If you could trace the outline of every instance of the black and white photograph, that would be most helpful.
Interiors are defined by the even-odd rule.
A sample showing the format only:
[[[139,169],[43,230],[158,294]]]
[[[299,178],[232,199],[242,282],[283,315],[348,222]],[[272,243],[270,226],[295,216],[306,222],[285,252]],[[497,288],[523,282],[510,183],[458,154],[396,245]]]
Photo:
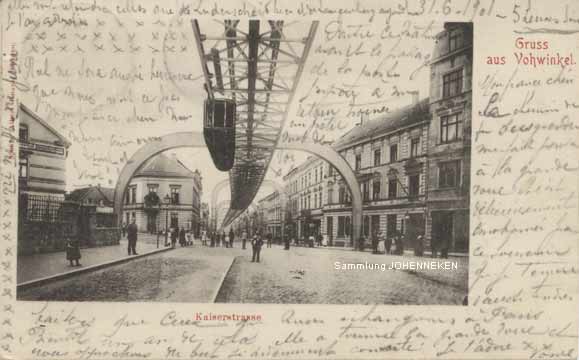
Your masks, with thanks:
[[[473,22],[406,21],[391,27],[346,23],[341,20],[225,19],[176,15],[160,32],[151,24],[141,33],[121,26],[114,14],[108,13],[68,33],[32,31],[24,35],[19,68],[24,85],[18,107],[19,131],[17,300],[28,301],[390,305],[468,305],[473,47]],[[106,22],[107,32],[98,27]]]

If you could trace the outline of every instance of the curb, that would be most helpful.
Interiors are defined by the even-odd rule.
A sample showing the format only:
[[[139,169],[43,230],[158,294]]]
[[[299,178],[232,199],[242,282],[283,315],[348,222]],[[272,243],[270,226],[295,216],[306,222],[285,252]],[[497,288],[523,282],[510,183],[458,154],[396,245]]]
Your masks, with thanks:
[[[236,259],[236,257],[233,257],[227,269],[223,274],[219,282],[219,285],[211,297],[211,303],[215,303],[219,294],[220,291],[223,285],[223,283],[225,279],[229,273]]]
[[[61,273],[33,280],[30,280],[16,285],[18,291],[29,289],[38,286],[45,285],[49,283],[64,279],[85,273],[96,271],[107,267],[131,261],[137,259],[171,250],[171,247],[164,247],[166,248],[157,249],[150,252],[141,254],[134,256],[129,256],[119,259],[85,267],[68,272]]]

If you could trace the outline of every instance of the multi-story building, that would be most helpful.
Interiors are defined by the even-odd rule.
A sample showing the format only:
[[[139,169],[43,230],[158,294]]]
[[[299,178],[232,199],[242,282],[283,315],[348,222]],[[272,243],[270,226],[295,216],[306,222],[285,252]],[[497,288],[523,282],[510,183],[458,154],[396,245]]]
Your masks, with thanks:
[[[365,120],[340,138],[333,146],[350,165],[355,172],[360,185],[363,201],[363,237],[370,238],[382,231],[388,237],[403,233],[408,239],[415,239],[417,235],[424,234],[426,189],[426,170],[427,136],[430,117],[428,98],[419,102],[416,98],[412,104],[397,111],[373,120]],[[329,244],[354,246],[351,224],[351,197],[347,184],[331,166],[326,165],[328,173],[326,181],[326,204],[324,208],[324,227],[323,232],[328,238]]]
[[[289,236],[301,238],[306,238],[312,235],[316,235],[320,233],[322,226],[323,217],[322,210],[324,203],[324,186],[325,162],[318,158],[313,157],[309,157],[305,162],[288,172],[283,178],[287,199],[287,209],[284,215],[287,223]]]
[[[427,239],[435,244],[448,241],[450,251],[468,251],[469,228],[469,197],[470,175],[472,88],[472,61],[473,51],[472,46],[473,32],[471,23],[445,23],[445,30],[438,34],[430,67],[431,76],[430,93],[430,111],[433,117],[429,128],[428,149],[429,147]]]
[[[174,154],[170,157],[163,154],[159,154],[148,161],[140,171],[135,174],[128,187],[123,212],[123,222],[128,223],[135,217],[139,231],[155,232],[168,228],[175,227],[196,231],[199,223],[200,201],[202,193],[201,182],[201,175],[198,170],[190,171]]]
[[[66,161],[68,154],[68,149],[71,144],[67,139],[23,104],[21,104],[19,114],[20,125],[19,130],[19,190],[20,194],[48,196],[55,199],[64,200],[66,188]]]
[[[271,234],[274,238],[281,237],[282,231],[282,200],[278,191],[274,191],[258,201],[258,206],[263,218],[263,229],[264,235]]]
[[[430,67],[430,97],[419,101],[417,95],[410,105],[371,121],[366,119],[341,137],[333,146],[355,171],[363,198],[363,214],[362,235],[368,239],[380,231],[388,237],[404,235],[406,248],[412,248],[418,235],[424,235],[427,247],[446,248],[450,251],[463,252],[468,250],[469,236],[469,200],[472,96],[472,23],[446,23],[444,31],[438,34]],[[331,166],[316,158],[309,158],[284,176],[284,185],[288,196],[287,221],[294,224],[294,234],[301,238],[320,231],[327,237],[329,246],[354,246],[351,213],[351,196],[347,184]]]

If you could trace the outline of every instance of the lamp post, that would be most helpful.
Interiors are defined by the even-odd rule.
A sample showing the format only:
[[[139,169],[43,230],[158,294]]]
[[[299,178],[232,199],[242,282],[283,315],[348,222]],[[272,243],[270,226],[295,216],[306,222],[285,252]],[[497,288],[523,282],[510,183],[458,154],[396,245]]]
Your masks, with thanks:
[[[165,246],[168,242],[168,214],[169,206],[171,199],[171,197],[167,194],[164,198],[164,202],[166,206],[166,213],[165,232]]]
[[[158,205],[159,209],[158,216],[156,216],[157,220],[157,224],[159,223],[160,222],[161,210],[161,201],[159,201]],[[159,230],[159,226],[157,225],[156,226],[155,230],[157,234],[157,248],[159,248],[159,239],[160,235]]]

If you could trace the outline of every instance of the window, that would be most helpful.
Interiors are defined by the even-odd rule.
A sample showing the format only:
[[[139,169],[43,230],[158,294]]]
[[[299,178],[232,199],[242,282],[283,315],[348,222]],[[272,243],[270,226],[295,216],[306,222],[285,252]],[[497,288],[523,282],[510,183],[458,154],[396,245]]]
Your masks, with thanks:
[[[363,201],[368,201],[370,200],[369,191],[369,181],[364,181],[362,184],[362,189]]]
[[[330,188],[328,190],[328,198],[327,202],[330,204],[334,203],[333,202],[333,190],[334,189]]]
[[[350,236],[351,232],[351,219],[348,215],[348,217],[345,217],[345,234],[346,236]]]
[[[374,166],[379,166],[381,163],[381,151],[380,149],[376,149],[374,152]]]
[[[463,34],[462,30],[457,28],[458,29],[451,29],[449,32],[449,52],[451,52],[462,47],[464,44],[463,38]]]
[[[148,193],[157,193],[158,189],[158,185],[156,184],[149,184],[147,185],[148,187]]]
[[[398,159],[398,145],[396,144],[394,144],[390,146],[390,162],[396,162]]]
[[[462,86],[463,80],[462,69],[460,69],[444,75],[443,76],[443,96],[444,98],[453,96],[458,94],[462,92]]]
[[[345,221],[346,217],[342,216],[338,216],[338,229],[337,236],[340,237],[344,237],[346,233],[345,228]]]
[[[180,187],[176,186],[171,186],[171,204],[177,205],[175,204],[180,204]]]
[[[130,203],[132,204],[136,204],[136,186],[132,186],[130,189]],[[133,216],[134,218],[134,215]]]
[[[19,160],[19,178],[22,179],[28,179],[28,171],[29,161],[27,157],[23,156],[21,156]]]
[[[462,138],[462,124],[460,116],[461,113],[457,113],[450,115],[441,117],[441,132],[441,143],[446,143],[454,141],[458,139]]]
[[[374,180],[373,185],[373,200],[379,200],[380,198],[381,184],[380,180]]]
[[[19,141],[22,142],[28,142],[29,136],[29,130],[27,125],[20,125],[19,130]]]
[[[330,165],[328,169],[328,174],[331,178],[333,175],[334,170],[333,166]]]
[[[459,182],[459,161],[452,161],[439,164],[439,188],[449,188],[458,186]]]
[[[419,153],[419,145],[420,139],[418,138],[414,138],[412,139],[411,140],[410,153],[410,157],[417,157]]]
[[[409,178],[409,196],[417,196],[419,193],[419,181],[420,177],[419,173],[414,175],[410,175]]]
[[[389,184],[388,195],[389,198],[396,198],[397,196],[397,183],[396,179],[392,179],[387,183]]]
[[[318,202],[318,195],[316,192],[314,195],[314,208],[317,206]],[[317,175],[317,172],[316,173]]]
[[[355,157],[355,170],[360,170],[361,168],[361,154],[357,154]]]
[[[318,198],[319,202],[318,207],[320,207],[321,209],[322,205],[322,193],[321,188],[318,193]]]
[[[339,203],[345,203],[345,189],[344,187],[340,187],[339,190]]]

